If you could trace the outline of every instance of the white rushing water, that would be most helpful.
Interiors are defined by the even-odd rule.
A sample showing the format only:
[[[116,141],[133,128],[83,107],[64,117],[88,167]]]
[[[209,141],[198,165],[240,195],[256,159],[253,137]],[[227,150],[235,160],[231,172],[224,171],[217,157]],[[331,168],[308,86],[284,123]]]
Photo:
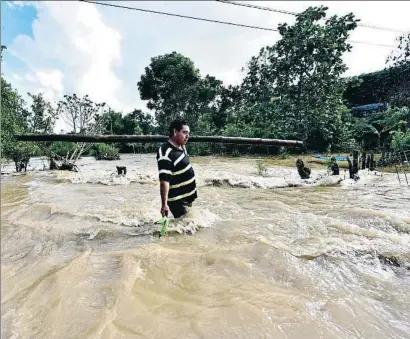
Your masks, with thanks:
[[[286,168],[270,165],[265,177],[257,176],[255,158],[196,157],[191,159],[197,175],[199,197],[186,217],[171,221],[168,236],[158,239],[160,205],[159,186],[154,154],[143,155],[122,155],[121,160],[113,162],[82,158],[79,163],[80,172],[42,171],[47,162],[37,158],[31,161],[30,173],[2,175],[2,338],[333,338],[410,338],[410,187],[399,183],[395,174],[361,171],[359,181],[346,179],[344,170],[338,177],[328,177],[325,170],[313,170],[311,180],[301,180],[295,168]],[[127,174],[121,177],[116,174],[116,166],[127,166]],[[10,165],[2,168],[2,172],[12,172]]]

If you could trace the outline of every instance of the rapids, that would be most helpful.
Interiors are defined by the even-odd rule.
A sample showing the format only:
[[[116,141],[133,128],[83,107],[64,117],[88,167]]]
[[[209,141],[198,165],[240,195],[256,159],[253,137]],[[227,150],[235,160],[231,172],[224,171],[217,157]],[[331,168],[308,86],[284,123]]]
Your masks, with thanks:
[[[31,159],[31,171],[26,174],[1,175],[1,314],[2,318],[1,337],[5,339],[59,338],[313,338],[410,338],[410,186],[400,185],[395,174],[361,172],[358,183],[346,178],[342,169],[340,177],[327,177],[325,170],[315,169],[311,180],[300,180],[296,169],[269,165],[266,177],[257,176],[254,158],[193,157],[191,161],[196,172],[199,198],[185,218],[171,221],[168,235],[159,239],[157,234],[160,205],[158,176],[154,154],[142,155],[123,155],[120,161],[96,161],[92,158],[82,158],[78,164],[81,172],[43,171],[42,159]],[[114,165],[127,166],[127,176],[117,176]],[[1,172],[13,171],[12,164]]]

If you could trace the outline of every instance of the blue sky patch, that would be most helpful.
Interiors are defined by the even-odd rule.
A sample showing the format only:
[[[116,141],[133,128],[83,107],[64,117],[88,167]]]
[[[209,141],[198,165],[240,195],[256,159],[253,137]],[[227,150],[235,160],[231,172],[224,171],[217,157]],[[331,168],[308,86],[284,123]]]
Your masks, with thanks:
[[[18,35],[26,35],[33,38],[32,26],[33,22],[37,17],[37,10],[34,6],[28,5],[21,6],[13,4],[13,1],[1,1],[1,44],[9,47]],[[22,70],[26,68],[23,62],[9,53],[6,49],[3,52],[3,59],[2,72],[8,73],[14,70]]]
[[[37,17],[37,10],[35,7],[28,5],[23,6],[15,5],[8,1],[1,1],[1,44],[7,46],[11,44],[15,37],[21,34],[27,35],[33,38],[32,27],[33,22]]]

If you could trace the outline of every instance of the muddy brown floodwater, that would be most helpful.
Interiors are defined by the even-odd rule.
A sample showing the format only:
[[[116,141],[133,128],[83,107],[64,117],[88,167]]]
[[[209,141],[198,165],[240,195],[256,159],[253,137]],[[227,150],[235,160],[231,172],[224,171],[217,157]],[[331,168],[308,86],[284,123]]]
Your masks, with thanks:
[[[2,338],[82,338],[285,338],[289,339],[346,338],[410,338],[410,186],[399,185],[396,175],[362,172],[359,182],[326,177],[316,181],[301,181],[295,169],[269,165],[266,178],[256,175],[255,158],[200,157],[191,159],[197,174],[199,198],[188,215],[181,220],[171,220],[169,233],[161,239],[157,237],[160,202],[155,155],[125,155],[116,163],[84,158],[79,161],[81,173],[35,171],[22,175],[2,175],[1,199],[1,294]],[[121,178],[114,173],[116,164],[127,166],[127,175]],[[42,160],[33,159],[31,168],[42,168]],[[325,171],[313,170],[314,179]]]

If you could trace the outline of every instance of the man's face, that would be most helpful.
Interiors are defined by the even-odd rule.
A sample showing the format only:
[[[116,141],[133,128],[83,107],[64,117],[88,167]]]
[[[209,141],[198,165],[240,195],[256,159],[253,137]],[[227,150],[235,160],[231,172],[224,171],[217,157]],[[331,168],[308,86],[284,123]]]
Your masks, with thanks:
[[[175,130],[175,138],[177,143],[181,146],[186,145],[187,141],[188,142],[190,130],[188,125],[183,125],[181,130],[179,131]]]

